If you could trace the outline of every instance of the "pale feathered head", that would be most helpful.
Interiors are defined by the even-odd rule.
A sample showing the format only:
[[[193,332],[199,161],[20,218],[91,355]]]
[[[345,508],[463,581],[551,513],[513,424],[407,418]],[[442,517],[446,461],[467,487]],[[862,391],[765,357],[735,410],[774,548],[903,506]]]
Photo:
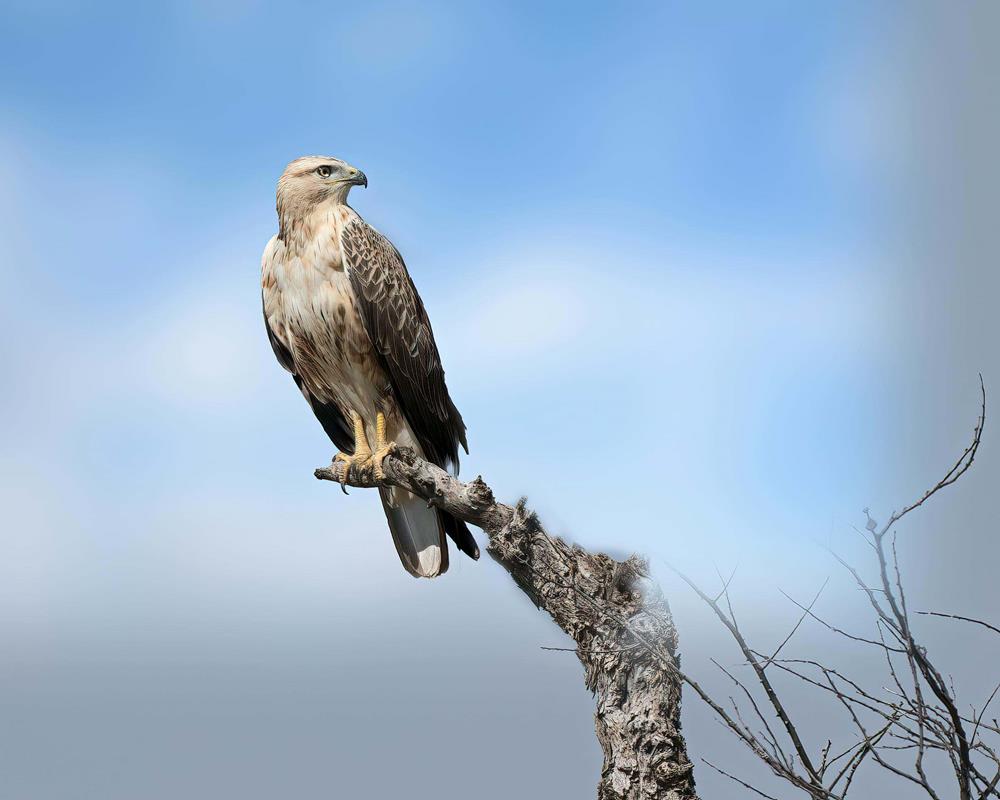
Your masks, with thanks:
[[[300,219],[319,203],[331,201],[337,204],[345,204],[351,188],[356,185],[367,186],[367,178],[362,171],[336,158],[324,156],[306,156],[293,161],[287,166],[278,182],[277,193],[277,210],[280,219]]]

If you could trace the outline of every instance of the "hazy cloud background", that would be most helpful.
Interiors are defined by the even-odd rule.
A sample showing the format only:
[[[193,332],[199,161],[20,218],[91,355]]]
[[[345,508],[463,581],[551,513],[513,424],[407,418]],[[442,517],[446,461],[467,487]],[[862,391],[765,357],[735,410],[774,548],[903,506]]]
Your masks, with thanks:
[[[0,797],[11,799],[372,796],[577,797],[591,796],[601,766],[588,697],[574,656],[538,650],[563,639],[492,563],[457,561],[444,580],[416,583],[399,568],[375,498],[360,490],[347,499],[309,476],[332,450],[271,354],[259,320],[259,254],[274,229],[273,185],[285,162],[304,153],[334,153],[367,170],[372,185],[352,202],[403,251],[432,316],[453,393],[471,428],[464,474],[483,473],[506,499],[526,493],[551,529],[590,546],[672,560],[707,582],[739,565],[734,588],[744,622],[762,645],[779,642],[796,617],[776,589],[805,597],[830,573],[823,611],[860,627],[868,617],[822,547],[862,558],[854,525],[867,504],[882,518],[933,482],[968,439],[976,410],[977,371],[997,392],[998,200],[997,6],[984,2],[593,4],[283,4],[220,1],[139,6],[52,1],[2,5],[0,207],[4,221],[0,418]],[[997,438],[988,425],[981,464],[904,532],[903,553],[914,604],[995,617]],[[943,653],[983,653],[971,664],[954,657],[944,665],[979,703],[996,681],[997,644],[972,631],[925,623],[920,633]],[[689,670],[713,683],[709,655],[734,664],[738,655],[683,588],[665,577]],[[690,698],[684,716],[690,751],[754,775],[746,753]],[[739,796],[737,789],[698,769],[705,797]],[[799,652],[836,653],[839,646],[806,629]],[[838,729],[803,697],[815,733]],[[879,668],[848,651],[862,678]]]

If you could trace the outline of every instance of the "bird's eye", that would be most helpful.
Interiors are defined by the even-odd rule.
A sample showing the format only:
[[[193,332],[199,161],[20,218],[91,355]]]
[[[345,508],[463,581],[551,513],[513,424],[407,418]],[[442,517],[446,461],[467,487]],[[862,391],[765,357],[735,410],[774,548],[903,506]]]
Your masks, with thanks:
[[[316,171],[319,176],[325,178],[329,177],[332,173],[332,168],[328,165],[323,165],[318,167]]]

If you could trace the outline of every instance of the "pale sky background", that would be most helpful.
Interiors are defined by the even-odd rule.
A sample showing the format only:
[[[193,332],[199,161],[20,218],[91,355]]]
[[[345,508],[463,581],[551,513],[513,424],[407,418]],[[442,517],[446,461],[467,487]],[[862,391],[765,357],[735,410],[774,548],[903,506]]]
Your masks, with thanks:
[[[491,561],[458,560],[441,581],[415,582],[399,566],[374,493],[342,494],[310,477],[333,449],[270,351],[260,318],[259,253],[275,229],[274,184],[287,160],[308,153],[336,154],[367,171],[371,188],[351,194],[354,207],[399,246],[429,309],[453,394],[470,427],[465,476],[482,473],[503,499],[526,494],[551,531],[620,556],[635,550],[679,565],[707,584],[738,565],[734,591],[744,624],[763,650],[781,640],[796,618],[777,588],[804,597],[832,574],[821,609],[859,631],[869,624],[858,598],[823,546],[865,563],[855,526],[866,504],[881,518],[937,480],[972,435],[979,373],[1000,397],[998,277],[1000,6],[993,2],[426,3],[280,4],[223,0],[153,5],[7,0],[0,5],[0,209],[3,217],[0,460],[0,800],[377,797],[591,798],[602,762],[576,657],[538,649],[567,642]],[[972,473],[899,533],[914,606],[998,618],[996,490],[1000,469],[995,423]],[[973,631],[921,620],[920,631],[968,702],[980,703],[997,679],[998,643]],[[688,670],[725,693],[708,657],[735,665],[739,655],[681,584],[664,576]],[[683,719],[703,798],[746,796],[700,766],[702,756],[759,779],[752,761],[691,697]],[[799,653],[839,658],[877,682],[879,666],[808,628],[794,641]],[[814,739],[840,729],[808,694],[796,705]],[[906,787],[869,773],[858,798],[905,797]]]

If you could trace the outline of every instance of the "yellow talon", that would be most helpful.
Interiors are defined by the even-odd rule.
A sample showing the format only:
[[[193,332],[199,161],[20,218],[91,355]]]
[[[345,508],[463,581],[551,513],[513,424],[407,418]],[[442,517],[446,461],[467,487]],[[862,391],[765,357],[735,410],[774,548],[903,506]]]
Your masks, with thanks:
[[[347,495],[346,485],[352,460],[352,457],[342,452],[338,452],[334,457],[333,461],[342,463],[345,465],[341,473],[340,480],[342,491]]]
[[[356,469],[365,467],[372,459],[372,453],[368,443],[363,420],[357,412],[351,409],[350,413],[354,430],[354,454],[350,455],[340,452],[335,455],[334,461],[344,463],[345,467],[341,475],[341,489],[346,493],[346,484],[352,467]],[[384,429],[384,419],[382,425]]]
[[[383,412],[378,412],[376,418],[376,448],[373,454],[368,442],[363,420],[357,412],[351,409],[350,414],[353,425],[355,446],[353,455],[338,452],[334,458],[334,462],[340,462],[345,465],[341,475],[341,485],[346,494],[346,484],[352,468],[357,471],[371,468],[375,480],[380,483],[385,477],[382,467],[382,462],[396,447],[395,442],[386,442],[386,420]]]

